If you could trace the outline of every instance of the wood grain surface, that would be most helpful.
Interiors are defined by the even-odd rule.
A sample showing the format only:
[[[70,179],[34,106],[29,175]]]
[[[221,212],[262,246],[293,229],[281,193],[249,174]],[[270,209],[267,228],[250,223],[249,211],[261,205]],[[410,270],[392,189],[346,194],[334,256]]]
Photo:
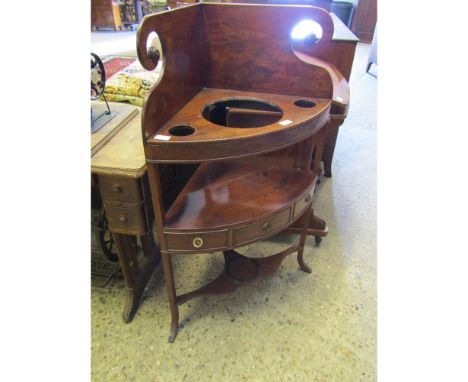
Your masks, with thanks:
[[[91,156],[94,156],[102,147],[106,145],[117,132],[121,129],[133,118],[139,113],[137,107],[122,103],[109,102],[111,112],[117,112],[118,114],[107,123],[99,130],[91,135]],[[91,105],[105,106],[104,102],[99,100],[91,102]]]
[[[289,206],[315,185],[316,175],[310,172],[273,166],[268,168],[252,164],[240,163],[233,161],[221,161],[223,162],[206,163],[201,165],[166,214],[165,229],[211,229],[234,225],[241,225],[247,222],[264,218],[279,210],[283,209]],[[285,221],[289,221],[289,216]]]
[[[141,123],[139,109],[135,108],[136,114],[111,140],[92,157],[91,162],[91,169],[93,174],[103,174],[125,176],[133,178],[138,178],[144,175],[146,171],[145,156],[144,152],[141,128]]]
[[[221,159],[265,153],[300,141],[311,135],[326,123],[330,106],[330,100],[313,98],[287,96],[276,94],[272,94],[213,89],[204,89],[181,109],[178,113],[159,129],[146,141],[145,152],[148,161],[169,162],[196,162]],[[283,113],[282,118],[277,122],[260,127],[248,128],[234,128],[217,125],[209,121],[202,116],[204,106],[211,104],[217,100],[236,99],[240,98],[258,100],[277,106]],[[195,131],[190,135],[184,136],[174,136],[170,134],[172,127],[182,125],[191,125]],[[297,106],[293,103],[302,99],[314,102],[315,106],[307,108]]]

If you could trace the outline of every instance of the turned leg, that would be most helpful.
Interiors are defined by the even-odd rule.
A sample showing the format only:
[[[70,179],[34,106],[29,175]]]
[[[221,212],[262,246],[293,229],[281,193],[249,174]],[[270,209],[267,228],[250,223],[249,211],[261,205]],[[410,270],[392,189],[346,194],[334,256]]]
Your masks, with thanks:
[[[301,270],[308,273],[311,273],[311,269],[304,261],[303,257],[304,247],[307,236],[307,232],[309,224],[309,221],[311,213],[311,206],[309,206],[304,213],[302,219],[302,229],[300,237],[297,258],[297,260]]]
[[[162,262],[163,268],[166,287],[167,291],[171,314],[171,327],[170,334],[168,340],[169,342],[173,343],[177,334],[177,330],[179,321],[179,313],[178,306],[176,302],[176,294],[174,277],[171,259],[169,253],[163,252],[162,255]]]
[[[135,287],[136,272],[135,268],[137,267],[136,256],[136,250],[135,237],[129,235],[117,234],[114,233],[113,236],[118,252],[119,263],[123,274],[126,286],[126,295],[123,316],[124,321],[128,323],[132,320],[137,310],[141,294],[139,294]]]
[[[328,133],[326,139],[322,156],[322,160],[324,165],[324,177],[332,177],[332,164],[335,147],[338,133],[338,127],[332,127]]]
[[[327,132],[324,143],[323,150],[321,157],[324,165],[324,177],[332,177],[332,163],[339,130],[340,125],[344,122],[344,118],[339,117],[331,118],[330,125]]]
[[[135,315],[145,288],[148,281],[159,262],[160,258],[160,252],[158,246],[155,244],[151,233],[141,237],[143,247],[147,260],[140,265],[137,258],[138,247],[136,241],[136,237],[129,235],[118,234],[114,233],[113,237],[118,250],[119,263],[123,274],[126,286],[126,296],[123,317],[124,321],[128,323],[132,321]]]

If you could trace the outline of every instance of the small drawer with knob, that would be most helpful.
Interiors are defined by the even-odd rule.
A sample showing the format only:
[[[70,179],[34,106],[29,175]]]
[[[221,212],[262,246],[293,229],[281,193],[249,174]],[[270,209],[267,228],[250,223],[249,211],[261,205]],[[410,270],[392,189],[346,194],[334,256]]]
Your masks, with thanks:
[[[279,229],[288,225],[290,216],[290,207],[281,211],[270,217],[243,227],[239,228],[234,231],[234,239],[235,245],[240,245],[251,241],[263,236],[267,236],[273,232],[279,231]]]
[[[143,199],[140,181],[139,179],[126,178],[122,177],[103,176],[99,176],[99,186],[102,198],[105,201],[128,203],[140,203]]]
[[[165,234],[167,250],[176,252],[181,251],[192,252],[211,251],[219,249],[227,246],[227,230],[223,230],[217,231],[199,233],[193,232],[188,233],[186,232],[166,232]]]
[[[125,234],[142,235],[146,232],[146,227],[145,216],[142,204],[129,207],[105,206],[106,216],[109,228],[112,232]]]
[[[294,205],[293,219],[295,220],[303,214],[307,205],[309,205],[312,199],[313,195],[313,190],[312,190],[308,193],[307,193],[297,201]]]

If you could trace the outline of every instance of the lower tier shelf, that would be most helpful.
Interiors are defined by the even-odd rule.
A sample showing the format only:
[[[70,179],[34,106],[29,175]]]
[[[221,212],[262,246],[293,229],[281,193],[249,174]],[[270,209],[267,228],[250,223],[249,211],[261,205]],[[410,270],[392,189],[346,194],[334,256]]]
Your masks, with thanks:
[[[295,245],[277,254],[262,258],[250,258],[242,255],[236,251],[232,250],[224,251],[225,264],[224,271],[214,280],[208,284],[198,289],[176,297],[176,304],[180,305],[188,301],[193,298],[206,295],[227,294],[232,293],[240,287],[246,285],[252,284],[263,276],[270,276],[276,272],[286,256],[299,251],[300,247]],[[302,249],[300,250],[299,265],[303,271],[310,273],[311,269],[302,261]]]
[[[208,284],[196,290],[180,295],[176,294],[173,272],[169,253],[162,253],[166,286],[168,291],[171,314],[171,327],[168,341],[173,343],[178,332],[179,320],[179,311],[178,306],[194,298],[205,295],[228,294],[233,293],[240,287],[251,284],[263,276],[269,276],[277,271],[285,257],[296,252],[297,252],[297,259],[300,269],[305,272],[311,273],[311,269],[304,261],[303,256],[305,240],[305,229],[310,214],[310,210],[304,214],[304,229],[298,244],[294,245],[279,253],[262,258],[250,258],[242,255],[236,251],[232,250],[223,251],[225,262],[224,270],[217,278]]]

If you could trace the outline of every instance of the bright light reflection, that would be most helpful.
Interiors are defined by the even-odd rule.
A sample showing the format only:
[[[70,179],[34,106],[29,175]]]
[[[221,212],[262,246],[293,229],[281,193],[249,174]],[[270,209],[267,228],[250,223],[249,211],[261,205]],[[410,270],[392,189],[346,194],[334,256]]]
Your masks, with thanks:
[[[146,45],[147,49],[154,46],[153,43],[155,39],[159,39],[159,37],[155,31],[153,31],[148,35],[147,39],[147,43]]]
[[[291,38],[297,40],[302,40],[312,35],[315,35],[316,40],[320,40],[322,36],[323,31],[321,25],[315,21],[311,20],[303,20],[296,25],[291,32]]]

